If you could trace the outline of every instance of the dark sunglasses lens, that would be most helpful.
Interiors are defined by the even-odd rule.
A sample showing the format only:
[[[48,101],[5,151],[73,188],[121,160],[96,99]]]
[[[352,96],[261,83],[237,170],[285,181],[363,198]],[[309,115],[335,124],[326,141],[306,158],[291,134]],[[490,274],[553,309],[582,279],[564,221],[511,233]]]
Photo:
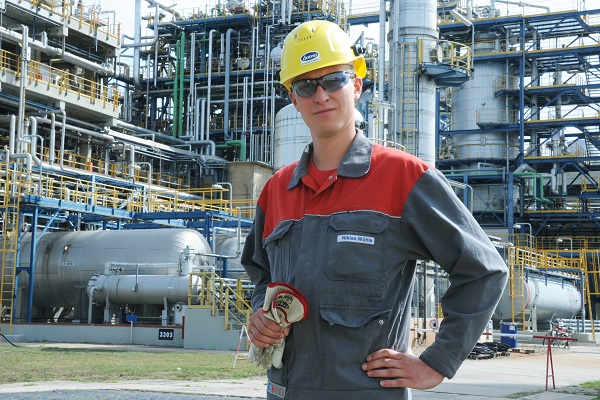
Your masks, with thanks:
[[[292,84],[292,90],[297,96],[304,97],[311,97],[315,95],[318,85],[320,85],[328,92],[333,92],[344,86],[349,82],[350,78],[349,73],[342,71],[329,74],[317,79],[306,79],[297,81]]]
[[[350,78],[348,74],[344,72],[336,72],[322,77],[320,80],[320,83],[325,90],[329,92],[335,91],[344,86],[348,83]]]
[[[307,79],[305,80],[301,80],[293,83],[292,87],[293,91],[297,96],[304,97],[311,97],[316,93],[316,89],[318,85],[318,81],[311,79]]]

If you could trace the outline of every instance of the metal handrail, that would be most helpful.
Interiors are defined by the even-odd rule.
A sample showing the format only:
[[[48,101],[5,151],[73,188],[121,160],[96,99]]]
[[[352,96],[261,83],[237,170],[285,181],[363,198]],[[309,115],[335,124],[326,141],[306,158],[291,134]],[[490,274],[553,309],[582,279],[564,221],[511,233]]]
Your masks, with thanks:
[[[199,272],[190,274],[190,281],[188,295],[188,308],[210,309],[213,316],[217,315],[218,311],[223,311],[225,319],[225,330],[231,329],[231,325],[230,321],[233,320],[240,325],[245,325],[249,319],[252,309],[250,304],[246,299],[247,297],[246,290],[243,288],[249,286],[242,283],[247,280],[239,278],[236,282],[236,286],[232,287],[229,283],[214,272]],[[199,282],[195,280],[194,277],[199,277]]]

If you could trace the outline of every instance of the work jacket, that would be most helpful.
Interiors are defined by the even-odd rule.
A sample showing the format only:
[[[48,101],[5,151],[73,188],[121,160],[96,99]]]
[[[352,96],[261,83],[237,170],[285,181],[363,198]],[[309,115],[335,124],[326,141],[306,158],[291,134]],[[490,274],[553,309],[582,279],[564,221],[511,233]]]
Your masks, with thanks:
[[[251,304],[256,312],[263,304],[268,282],[282,281],[293,285],[306,297],[309,307],[309,318],[292,325],[291,334],[286,338],[282,369],[270,368],[267,399],[319,400],[410,399],[410,390],[382,388],[378,378],[371,378],[360,368],[370,353],[385,348],[405,352],[409,345],[411,306],[416,260],[433,260],[448,273],[451,285],[441,300],[444,316],[434,343],[419,356],[424,362],[446,377],[451,378],[472,349],[489,321],[506,284],[507,268],[494,246],[440,172],[419,159],[401,151],[377,145],[358,132],[337,170],[319,188],[306,173],[312,150],[312,144],[305,149],[300,161],[279,170],[269,179],[259,197],[254,222],[244,247],[242,263],[255,286]]]

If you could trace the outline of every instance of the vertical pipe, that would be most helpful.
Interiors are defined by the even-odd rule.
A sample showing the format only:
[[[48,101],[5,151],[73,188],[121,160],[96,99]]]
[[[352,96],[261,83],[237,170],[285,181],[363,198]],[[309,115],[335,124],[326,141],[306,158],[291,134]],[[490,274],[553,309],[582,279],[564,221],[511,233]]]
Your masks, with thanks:
[[[134,21],[134,43],[139,44],[141,40],[141,0],[135,0]],[[140,84],[139,76],[140,72],[140,49],[139,45],[134,47],[133,64],[133,76],[134,84],[137,88]]]
[[[51,120],[50,133],[49,154],[48,160],[50,165],[53,166],[54,164],[56,140],[55,134],[56,134],[55,124],[56,120],[56,117],[54,113],[51,113],[50,116]]]
[[[184,91],[185,69],[185,58],[186,50],[185,31],[181,31],[181,40],[180,51],[178,55],[178,60],[180,60],[179,69],[179,96],[178,101],[179,105],[177,118],[179,122],[179,129],[176,133],[176,137],[180,137],[182,133],[182,129],[183,107]]]
[[[191,99],[189,103],[188,116],[189,114],[187,130],[186,128],[187,135],[193,135],[193,129],[195,129],[195,124],[192,123],[194,116],[200,111],[195,107],[196,101],[196,93],[194,89],[195,71],[195,42],[196,32],[192,32],[191,36],[190,51],[190,60],[189,64],[190,66],[189,91],[189,95]],[[194,136],[194,140],[198,139]]]
[[[212,74],[213,46],[213,34],[218,32],[214,29],[209,32],[209,38],[208,57],[207,85],[206,110],[206,127],[205,131],[206,139],[209,139],[210,132],[211,100],[211,82]]]
[[[24,25],[21,25],[22,29],[22,48],[20,68],[21,69],[20,73],[21,77],[20,81],[19,104],[17,126],[16,136],[17,138],[16,144],[20,147],[19,140],[21,140],[23,136],[23,121],[25,117],[25,83],[27,79],[28,69],[29,50],[28,46],[28,27]],[[15,153],[21,153],[20,148],[15,149]]]
[[[64,153],[65,149],[66,131],[66,113],[64,110],[60,110],[62,117],[61,135],[60,154],[60,169],[64,171]]]
[[[27,312],[26,318],[27,322],[32,322],[33,301],[35,273],[36,256],[37,244],[36,233],[37,231],[38,207],[33,207],[33,211],[32,220],[30,228],[31,234],[30,250],[29,273],[29,280],[28,295]]]
[[[224,136],[225,140],[229,140],[233,137],[229,134],[229,97],[230,73],[225,73],[225,84],[224,107]],[[231,71],[231,35],[234,31],[236,33],[238,32],[231,28],[226,31],[225,67],[225,71]]]
[[[179,96],[179,78],[180,80],[179,71],[179,64],[181,61],[179,57],[180,51],[179,52],[180,45],[180,41],[178,41],[176,47],[176,52],[177,58],[175,70],[174,84],[173,89],[173,105],[172,128],[172,137],[178,137],[179,126],[179,122],[177,117],[179,113],[179,104],[178,100]]]
[[[385,80],[385,51],[386,35],[385,31],[386,27],[386,17],[387,13],[386,6],[386,0],[380,0],[379,28],[378,66],[378,99],[380,102],[384,101]]]
[[[16,122],[17,118],[13,113],[10,117],[9,134],[9,146],[8,150],[9,152],[9,156],[16,153],[15,148],[16,150]]]
[[[244,133],[246,132],[247,124],[247,118],[248,96],[248,87],[249,79],[248,77],[244,77],[243,84],[243,99],[242,104],[243,110],[242,131]]]

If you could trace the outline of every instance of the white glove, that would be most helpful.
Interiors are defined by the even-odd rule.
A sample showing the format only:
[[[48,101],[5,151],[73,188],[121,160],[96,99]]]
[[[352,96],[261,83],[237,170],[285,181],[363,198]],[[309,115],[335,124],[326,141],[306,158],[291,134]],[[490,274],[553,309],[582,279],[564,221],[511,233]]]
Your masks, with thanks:
[[[265,301],[263,307],[263,311],[266,317],[276,322],[282,327],[286,327],[295,322],[302,321],[308,317],[308,304],[305,298],[297,289],[290,285],[282,282],[273,282],[268,285],[265,295]],[[280,368],[283,366],[282,360],[285,343],[285,339],[282,339],[281,343],[275,345],[271,345],[267,348],[260,348],[251,343],[250,350],[248,359],[256,365],[260,365],[267,369],[271,367]]]

